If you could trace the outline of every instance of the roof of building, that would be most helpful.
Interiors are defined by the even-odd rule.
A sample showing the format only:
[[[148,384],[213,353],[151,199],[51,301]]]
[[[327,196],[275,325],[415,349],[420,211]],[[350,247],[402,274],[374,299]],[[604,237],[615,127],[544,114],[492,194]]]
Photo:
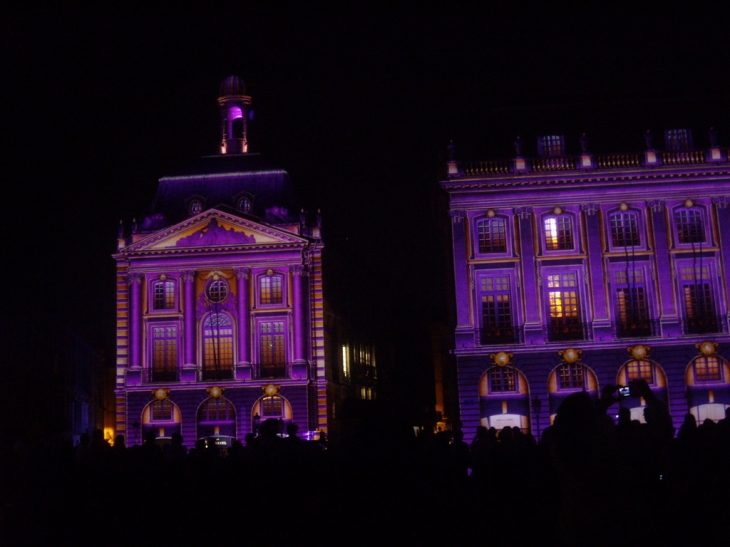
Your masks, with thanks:
[[[245,85],[242,79],[237,76],[231,75],[224,80],[221,84],[219,93],[219,97],[231,96],[240,95],[246,95]]]
[[[243,216],[259,219],[270,224],[290,223],[298,218],[298,208],[289,176],[285,170],[269,163],[258,154],[210,155],[201,158],[183,170],[160,179],[156,196],[149,213],[140,227],[141,231],[153,231],[178,223],[191,216],[191,205],[194,200],[201,202],[201,211],[215,207],[238,211]],[[244,212],[239,205],[242,198],[250,199],[250,210]]]

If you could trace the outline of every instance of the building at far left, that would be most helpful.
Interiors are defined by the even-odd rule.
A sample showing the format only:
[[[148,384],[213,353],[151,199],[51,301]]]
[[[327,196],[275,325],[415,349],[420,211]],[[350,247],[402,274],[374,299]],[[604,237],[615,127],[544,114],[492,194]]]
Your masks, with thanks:
[[[180,432],[188,446],[201,438],[214,438],[220,444],[256,431],[262,421],[274,418],[282,426],[295,422],[302,433],[328,430],[328,374],[325,363],[324,322],[321,263],[323,245],[319,215],[305,215],[297,205],[288,173],[247,150],[251,100],[241,79],[231,75],[220,88],[221,140],[219,153],[201,158],[185,170],[160,179],[156,197],[147,216],[128,230],[120,224],[117,254],[117,316],[116,433],[126,435],[128,444],[139,444],[146,433],[164,439]]]

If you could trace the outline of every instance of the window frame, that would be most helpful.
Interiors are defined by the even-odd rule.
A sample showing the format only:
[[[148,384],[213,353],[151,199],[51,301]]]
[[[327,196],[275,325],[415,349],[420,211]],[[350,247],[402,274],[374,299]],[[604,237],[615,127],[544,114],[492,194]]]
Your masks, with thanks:
[[[490,217],[488,212],[474,217],[471,224],[472,228],[472,252],[474,257],[481,258],[494,258],[512,256],[513,252],[513,216],[500,213],[495,213]],[[504,250],[496,251],[483,251],[481,245],[480,226],[484,223],[491,223],[503,222],[504,230]]]
[[[293,350],[290,329],[289,319],[287,315],[280,315],[265,315],[256,317],[254,321],[254,334],[253,355],[255,355],[255,364],[259,369],[263,365],[271,365],[275,367],[280,364],[283,368],[283,377],[287,377],[289,365],[291,363]],[[275,360],[270,363],[264,363],[263,342],[263,326],[268,323],[282,323],[283,347],[283,362],[280,363]],[[259,370],[259,376],[262,372]]]
[[[703,257],[701,264],[691,258],[675,259],[674,268],[676,272],[677,296],[682,318],[685,326],[684,330],[685,334],[707,334],[724,332],[722,317],[725,312],[718,283],[717,272],[717,265],[714,257]],[[689,331],[689,325],[692,318],[688,312],[686,288],[694,285],[696,276],[700,277],[699,282],[705,281],[709,289],[709,295],[712,308],[712,314],[704,316],[714,318],[716,322],[715,328],[709,328],[709,330]],[[684,279],[686,269],[692,269],[691,274],[694,279]],[[706,268],[706,272],[699,270]]]
[[[288,281],[289,279],[285,272],[273,269],[268,269],[257,274],[255,278],[255,286],[256,304],[257,308],[288,308]],[[263,297],[262,281],[266,278],[279,278],[281,281],[281,302],[275,302],[265,303]]]
[[[618,208],[612,208],[605,211],[605,230],[607,249],[614,252],[639,251],[644,251],[648,249],[645,210],[632,207],[630,207],[623,211]],[[637,226],[638,244],[633,246],[615,245],[613,235],[613,218],[619,215],[635,215]]]
[[[630,282],[619,283],[616,276],[620,272],[626,272],[626,262],[617,261],[609,262],[607,270],[608,274],[608,284],[613,321],[616,331],[617,338],[628,338],[652,336],[657,336],[654,322],[658,316],[657,305],[652,276],[651,265],[643,258],[629,265],[629,272],[641,271],[642,280],[638,283],[633,279],[636,288],[643,288],[646,305],[646,320],[650,334],[639,334],[635,336],[621,335],[620,331],[623,320],[621,316],[621,307],[618,293],[619,289],[630,289]]]
[[[556,266],[544,266],[541,271],[541,289],[543,300],[543,315],[545,319],[546,337],[549,342],[561,342],[577,340],[590,340],[589,326],[591,322],[590,308],[586,293],[584,273],[583,268],[578,265],[568,265]],[[574,321],[580,328],[581,333],[580,337],[573,337],[569,336],[563,337],[552,334],[553,317],[551,313],[551,297],[552,289],[560,289],[561,297],[561,306],[565,306],[563,292],[571,286],[563,286],[563,275],[575,274],[575,291],[575,295],[577,299],[578,321]],[[560,287],[550,287],[550,276],[560,275]],[[577,332],[577,327],[573,328]]]
[[[200,361],[200,373],[202,381],[211,380],[220,380],[233,379],[233,371],[235,367],[237,356],[237,326],[236,321],[232,314],[222,310],[207,313],[200,319],[199,334],[199,343],[198,348]],[[206,367],[206,340],[211,337],[206,335],[206,329],[215,327],[213,325],[207,326],[206,324],[214,316],[223,316],[227,318],[230,323],[230,328],[227,324],[223,326],[230,329],[230,336],[225,337],[230,339],[230,367],[221,360],[218,369]],[[206,378],[206,373],[211,371],[230,372],[230,374],[221,374],[219,378]],[[231,376],[227,379],[223,376]]]
[[[581,217],[579,212],[560,207],[560,213],[556,213],[554,208],[546,210],[537,216],[539,220],[538,231],[541,251],[544,256],[575,255],[582,255],[581,224]],[[549,249],[548,240],[546,230],[546,221],[551,218],[564,218],[570,220],[571,236],[573,244],[571,248],[565,248]]]
[[[152,315],[180,313],[179,279],[175,276],[165,274],[162,274],[149,280],[147,284],[147,313]],[[171,284],[173,300],[172,307],[167,308],[155,308],[156,301],[155,294],[156,287],[161,284]],[[165,291],[168,289],[162,289]]]
[[[711,355],[701,355],[694,357],[690,363],[694,380],[694,385],[698,386],[727,385],[728,382],[724,375],[726,364],[725,359],[716,354]],[[703,360],[708,363],[712,359],[716,360],[717,367],[717,378],[700,378],[698,373],[697,362]]]
[[[670,214],[669,219],[671,226],[673,248],[678,249],[697,250],[710,248],[715,246],[712,227],[712,221],[710,213],[710,207],[705,203],[701,203],[693,202],[692,207],[687,207],[685,202],[669,207]],[[682,211],[696,211],[699,213],[704,239],[704,241],[686,242],[680,241],[682,230],[679,229],[678,216]]]
[[[474,299],[474,308],[476,316],[474,323],[478,327],[477,345],[486,345],[519,343],[519,330],[522,323],[521,308],[518,304],[517,283],[517,271],[513,268],[480,268],[474,270],[473,277],[475,282]],[[496,326],[496,330],[509,329],[512,334],[513,341],[496,340],[492,342],[485,342],[485,338],[487,327],[484,320],[485,316],[483,312],[483,297],[488,296],[498,296],[507,294],[509,299],[511,322],[511,327]],[[508,289],[492,289],[485,292],[482,288],[486,278],[497,279],[507,277]]]
[[[180,321],[162,321],[156,320],[146,322],[145,331],[146,329],[146,383],[173,381],[177,381],[181,364],[181,359],[183,354],[182,347],[182,337]],[[164,353],[167,354],[168,350],[168,342],[174,341],[175,351],[174,359],[175,363],[170,371],[166,365],[157,373],[169,373],[170,379],[164,379],[166,374],[162,375],[163,379],[156,379],[155,374],[156,366],[155,368],[156,340],[164,340]],[[165,329],[165,331],[171,328],[175,329],[174,335],[170,336],[166,334],[161,338],[155,336],[155,329]]]

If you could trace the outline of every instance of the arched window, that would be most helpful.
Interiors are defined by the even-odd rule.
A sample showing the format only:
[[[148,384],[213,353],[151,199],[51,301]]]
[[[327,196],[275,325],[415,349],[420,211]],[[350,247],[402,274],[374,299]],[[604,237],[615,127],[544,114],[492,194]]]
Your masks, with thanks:
[[[172,434],[180,432],[181,418],[180,408],[168,398],[160,400],[155,400],[151,402],[143,409],[142,416],[142,432],[143,436],[151,431],[154,432],[156,438],[170,438]]]
[[[507,427],[519,427],[526,433],[529,429],[530,404],[529,397],[529,389],[526,377],[518,370],[511,365],[505,366],[493,366],[484,373],[479,384],[480,406],[480,424],[486,427],[493,427],[500,429]]]
[[[202,340],[203,344],[203,368],[202,372],[203,380],[225,380],[233,378],[233,324],[231,318],[225,313],[213,313],[206,318],[203,324]]]
[[[687,368],[685,376],[685,380],[687,387],[687,398],[690,412],[694,415],[699,422],[709,419],[716,421],[725,418],[726,409],[730,407],[730,363],[719,355],[713,355],[700,355],[693,359]]]
[[[267,419],[281,419],[286,422],[291,421],[293,417],[292,408],[288,400],[280,395],[272,395],[263,397],[256,402],[252,410],[252,418],[257,414],[262,422]]]
[[[489,370],[489,377],[490,393],[505,392],[516,392],[515,370],[510,367],[494,367]]]
[[[665,372],[660,365],[649,359],[629,359],[618,371],[616,385],[629,386],[631,381],[636,380],[642,380],[646,381],[654,395],[659,399],[666,402],[667,400],[667,380]],[[619,404],[622,408],[630,408],[632,419],[638,420],[644,424],[644,410],[646,403],[639,395],[631,394],[630,396],[620,399]]]
[[[701,356],[693,359],[692,366],[694,375],[694,379],[696,383],[705,382],[723,382],[723,372],[724,368],[721,364],[720,360],[715,356]]]

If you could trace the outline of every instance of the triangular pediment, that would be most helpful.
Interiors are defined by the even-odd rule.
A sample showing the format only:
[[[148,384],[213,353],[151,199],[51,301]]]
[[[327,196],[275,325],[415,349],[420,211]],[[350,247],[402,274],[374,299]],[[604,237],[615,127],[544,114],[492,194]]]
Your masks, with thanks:
[[[306,243],[304,238],[278,228],[258,223],[216,210],[210,209],[183,222],[150,235],[126,248],[127,252],[178,250],[197,248],[254,246],[259,246]]]

